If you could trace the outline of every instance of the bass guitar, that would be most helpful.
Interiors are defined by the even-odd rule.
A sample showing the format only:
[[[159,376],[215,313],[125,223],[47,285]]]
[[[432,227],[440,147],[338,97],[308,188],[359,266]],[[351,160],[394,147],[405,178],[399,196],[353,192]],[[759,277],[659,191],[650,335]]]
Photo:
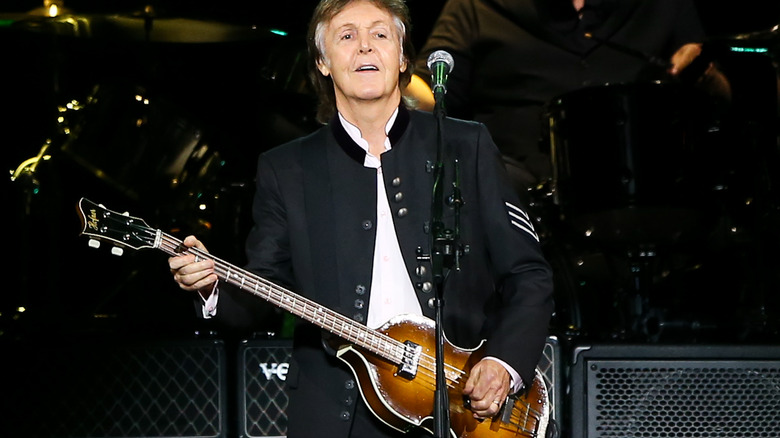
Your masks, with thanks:
[[[100,241],[110,242],[118,249],[158,249],[169,255],[194,254],[196,258],[214,260],[216,273],[220,279],[264,300],[333,334],[343,341],[337,349],[337,356],[348,365],[358,381],[362,397],[375,416],[391,427],[403,432],[418,426],[431,431],[436,384],[435,327],[432,319],[413,315],[399,315],[375,330],[366,326],[201,250],[185,247],[182,241],[157,229],[151,228],[141,219],[109,210],[82,197],[77,208],[82,224],[81,234],[90,238],[90,246],[98,247]],[[471,369],[483,356],[482,349],[484,341],[475,349],[461,349],[444,340],[444,370],[448,389],[451,436],[458,438],[508,438],[513,437],[544,438],[548,427],[550,408],[548,391],[540,369],[536,370],[534,381],[519,393],[508,397],[495,417],[481,421],[474,418],[461,392]]]

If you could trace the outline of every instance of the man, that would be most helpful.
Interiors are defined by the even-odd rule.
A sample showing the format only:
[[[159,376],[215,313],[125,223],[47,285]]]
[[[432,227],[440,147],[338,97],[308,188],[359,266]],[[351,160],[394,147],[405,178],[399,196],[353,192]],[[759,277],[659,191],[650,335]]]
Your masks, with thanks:
[[[246,242],[249,271],[293,291],[353,322],[375,329],[396,315],[423,315],[433,319],[437,284],[443,284],[444,328],[448,341],[461,348],[474,348],[485,338],[484,355],[470,370],[456,406],[467,406],[475,419],[495,417],[510,395],[532,384],[553,308],[551,270],[541,253],[533,227],[506,178],[497,150],[483,125],[448,119],[443,120],[445,176],[442,187],[454,187],[453,162],[459,160],[460,213],[442,203],[441,222],[431,215],[437,202],[432,191],[437,160],[437,119],[429,113],[409,110],[402,101],[401,90],[409,81],[412,65],[409,14],[403,0],[324,0],[316,7],[309,30],[312,78],[320,96],[319,118],[328,124],[312,134],[262,154],[258,162],[256,192],[253,203],[254,226]],[[289,438],[406,436],[367,407],[360,395],[376,395],[372,388],[357,385],[351,369],[334,356],[347,343],[302,320],[295,328],[292,359],[287,379]],[[213,262],[184,255],[169,259],[170,270],[182,289],[201,292],[204,316],[235,325],[253,323],[253,302],[242,297],[247,294],[218,281]],[[455,216],[459,217],[457,267],[447,262],[441,272],[433,272],[432,231],[441,228],[456,230]],[[414,405],[426,394],[411,393],[392,403]],[[189,235],[184,244],[206,250],[202,242]],[[421,364],[416,380],[429,378]],[[412,427],[412,435],[424,432],[424,427]],[[432,416],[432,405],[424,414]]]
[[[447,0],[417,60],[416,73],[406,94],[420,101],[419,108],[432,110],[433,104],[425,61],[428,55],[437,50],[446,50],[454,57],[454,68],[448,78],[446,106],[449,115],[486,124],[502,153],[516,188],[522,192],[551,177],[550,158],[547,153],[547,120],[544,116],[545,105],[575,90],[612,84],[676,83],[683,79],[712,95],[718,105],[729,100],[731,91],[728,81],[707,56],[701,56],[704,31],[693,2],[689,0]],[[669,107],[677,102],[665,102]]]

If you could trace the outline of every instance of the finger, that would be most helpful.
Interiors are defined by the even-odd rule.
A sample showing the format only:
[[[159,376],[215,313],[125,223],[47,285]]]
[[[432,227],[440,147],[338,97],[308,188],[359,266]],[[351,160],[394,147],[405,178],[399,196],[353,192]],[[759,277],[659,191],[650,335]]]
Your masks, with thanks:
[[[171,271],[174,279],[181,287],[187,290],[203,287],[209,283],[213,283],[216,279],[214,268],[214,262],[211,260],[203,260],[198,262],[193,262],[187,263],[177,269],[173,269],[177,261],[171,261],[172,267]]]
[[[477,402],[473,402],[471,405],[471,409],[473,413],[473,417],[478,419],[491,418],[497,415],[501,410],[504,404],[503,399],[495,399],[489,401],[485,400]]]
[[[185,266],[191,264],[195,261],[195,257],[191,255],[179,255],[175,256],[169,257],[168,261],[169,267],[173,273],[174,273]]]
[[[204,289],[214,284],[217,279],[216,274],[208,271],[199,271],[191,274],[183,274],[180,272],[174,273],[174,280],[179,284],[182,289],[189,291]]]
[[[194,247],[202,250],[207,251],[205,245],[193,235],[190,235],[185,238],[182,243],[189,248]]]

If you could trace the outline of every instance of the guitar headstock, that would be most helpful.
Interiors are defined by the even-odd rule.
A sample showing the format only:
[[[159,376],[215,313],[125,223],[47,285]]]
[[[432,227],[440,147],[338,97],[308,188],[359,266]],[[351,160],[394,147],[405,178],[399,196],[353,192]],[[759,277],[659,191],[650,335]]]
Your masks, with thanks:
[[[82,225],[81,235],[89,236],[90,240],[89,246],[98,247],[101,241],[107,241],[116,245],[112,252],[116,255],[122,255],[122,248],[128,248],[136,250],[147,248],[154,248],[158,246],[159,232],[149,227],[142,219],[131,216],[127,213],[119,213],[110,210],[85,198],[81,198],[78,203],[77,209]]]

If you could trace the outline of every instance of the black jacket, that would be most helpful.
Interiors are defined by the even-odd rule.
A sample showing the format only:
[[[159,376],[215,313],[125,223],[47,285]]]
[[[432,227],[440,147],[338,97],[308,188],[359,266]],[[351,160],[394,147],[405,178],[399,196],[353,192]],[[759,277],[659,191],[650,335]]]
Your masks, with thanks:
[[[351,140],[337,120],[309,135],[263,153],[258,161],[257,186],[253,207],[255,224],[247,241],[248,269],[257,274],[356,321],[365,322],[370,292],[376,217],[376,169],[363,167],[364,151]],[[469,251],[460,260],[460,271],[449,271],[445,281],[445,332],[450,343],[462,348],[473,348],[486,338],[485,354],[501,358],[514,367],[526,382],[531,382],[544,344],[552,308],[552,272],[544,259],[530,221],[522,216],[520,201],[506,181],[506,174],[496,147],[483,124],[445,118],[443,128],[445,148],[440,161],[445,166],[444,199],[452,194],[455,159],[459,164],[459,184],[463,201],[460,216],[460,238]],[[381,156],[383,174],[403,257],[423,311],[431,319],[435,312],[429,305],[433,281],[430,263],[418,256],[430,254],[433,174],[432,165],[437,162],[436,120],[432,114],[401,109],[389,136],[393,147]],[[287,380],[289,398],[289,437],[317,430],[317,436],[347,437],[358,394],[352,374],[321,342],[321,331],[307,323],[296,327],[293,357]],[[243,292],[227,289],[221,290],[217,318],[235,324],[251,320],[251,310],[239,296]],[[455,229],[453,207],[444,207],[442,218],[446,228]]]

